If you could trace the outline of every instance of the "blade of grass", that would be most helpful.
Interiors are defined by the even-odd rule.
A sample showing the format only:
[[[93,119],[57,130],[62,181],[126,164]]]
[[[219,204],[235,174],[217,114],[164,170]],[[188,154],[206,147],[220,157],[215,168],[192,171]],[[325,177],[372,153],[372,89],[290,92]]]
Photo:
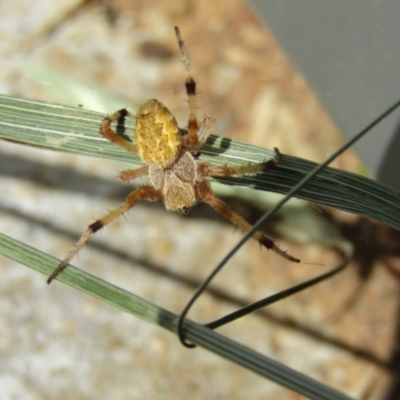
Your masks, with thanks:
[[[311,399],[332,400],[345,400],[349,397],[275,361],[251,349],[206,328],[188,319],[184,324],[185,335],[190,341],[221,356],[247,368],[258,374],[299,393]],[[119,288],[74,267],[70,266],[58,279],[66,284],[140,318],[164,328],[176,334],[178,317],[177,315],[124,290]],[[0,253],[14,260],[48,276],[56,267],[60,261],[53,257],[0,233]]]
[[[76,108],[33,100],[0,95],[0,138],[11,141],[59,151],[63,151],[129,162],[133,165],[143,165],[138,156],[127,152],[110,143],[98,134],[99,125],[104,115],[99,113]],[[374,219],[400,229],[400,195],[393,190],[365,177],[333,168],[326,168],[317,177],[298,193],[297,197]],[[304,159],[283,155],[279,167],[267,173],[217,179],[219,182],[229,185],[237,185],[265,191],[269,191],[285,194],[310,172],[317,164]],[[211,136],[202,150],[201,159],[217,164],[239,165],[244,163],[257,162],[272,158],[273,151],[221,137]],[[130,137],[135,123],[126,119],[126,132]]]

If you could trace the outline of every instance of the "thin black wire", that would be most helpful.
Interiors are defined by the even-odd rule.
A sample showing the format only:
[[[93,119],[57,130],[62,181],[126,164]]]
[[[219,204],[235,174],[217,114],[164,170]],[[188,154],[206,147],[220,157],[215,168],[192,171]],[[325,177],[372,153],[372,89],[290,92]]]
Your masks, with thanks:
[[[309,287],[310,287],[331,277],[343,270],[351,259],[353,254],[352,253],[346,255],[342,262],[337,266],[331,270],[312,279],[292,287],[253,303],[227,315],[204,325],[206,328],[215,329],[245,316],[267,306],[300,292]]]
[[[247,232],[237,244],[233,247],[216,267],[198,288],[183,310],[179,318],[177,327],[178,331],[178,335],[181,342],[185,347],[192,348],[196,346],[186,342],[182,328],[184,319],[192,306],[198,298],[204,291],[211,281],[232,257],[254,233],[278,211],[282,206],[323,169],[327,167],[331,162],[350,147],[397,108],[400,106],[400,99],[398,101],[377,118],[365,128],[329,157],[326,161],[319,165],[291,189],[283,199],[279,201],[275,207],[267,213],[255,224],[251,230]]]

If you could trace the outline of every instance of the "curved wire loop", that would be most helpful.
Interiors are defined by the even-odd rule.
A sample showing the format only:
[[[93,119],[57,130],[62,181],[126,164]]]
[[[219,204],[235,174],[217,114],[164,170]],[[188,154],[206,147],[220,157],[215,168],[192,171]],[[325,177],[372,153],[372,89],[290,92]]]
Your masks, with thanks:
[[[352,257],[353,253],[350,254],[345,256],[341,263],[329,271],[303,283],[299,284],[258,301],[255,302],[225,316],[209,323],[203,325],[211,329],[215,329],[245,316],[267,306],[291,296],[327,279],[342,271],[348,264]]]
[[[353,254],[353,251],[347,253],[341,252],[344,257],[342,261],[332,269],[327,272],[307,281],[289,288],[239,309],[218,319],[203,325],[204,326],[210,329],[215,329],[227,324],[272,304],[298,293],[327,279],[342,271],[348,264],[352,258]],[[183,326],[184,318],[182,318],[182,312],[178,324],[178,334],[181,342],[185,347],[190,348],[197,347],[193,343],[189,343],[185,339],[183,331]],[[184,310],[186,314],[197,298],[194,295]],[[202,288],[202,284],[198,290]]]
[[[252,235],[258,230],[292,197],[321,171],[325,168],[336,158],[350,147],[396,109],[400,106],[400,99],[390,107],[372,122],[335,152],[325,161],[316,167],[290,190],[285,197],[278,202],[275,207],[263,216],[242,238],[228,253],[198,288],[183,310],[179,318],[177,326],[178,334],[180,341],[185,347],[192,348],[197,347],[192,343],[186,342],[183,330],[183,322],[190,309],[216,275]],[[249,312],[253,312],[251,308],[258,303],[258,307],[254,311],[264,306],[263,303],[271,304],[267,298],[244,308],[246,309],[250,308]],[[312,280],[287,290],[286,292],[290,292],[290,295],[295,293],[303,289],[296,290],[299,286],[306,285],[305,287],[309,287]],[[221,320],[225,318],[229,319],[231,314],[227,316],[205,325],[211,327],[221,326]],[[330,272],[333,274],[342,270],[348,262],[347,256],[344,265],[341,265]],[[328,276],[321,275],[314,284],[333,275],[328,274]],[[244,309],[235,312],[240,314]],[[235,319],[240,318],[236,315]],[[222,324],[230,322],[228,321]]]

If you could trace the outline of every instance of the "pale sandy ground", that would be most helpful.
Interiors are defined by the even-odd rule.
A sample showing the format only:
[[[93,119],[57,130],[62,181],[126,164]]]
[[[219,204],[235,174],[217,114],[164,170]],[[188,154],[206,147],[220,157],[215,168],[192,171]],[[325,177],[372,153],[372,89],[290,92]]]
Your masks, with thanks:
[[[169,106],[183,126],[187,119],[182,67],[179,60],[172,26],[179,25],[189,48],[193,69],[199,84],[199,115],[213,114],[219,121],[215,133],[270,148],[277,145],[282,152],[320,162],[343,141],[277,46],[243,1],[198,2],[126,1],[111,3],[112,9],[99,2],[38,0],[32,5],[22,0],[0,4],[1,93],[59,102],[68,85],[62,80],[49,88],[45,80],[32,76],[32,69],[45,66],[83,84],[89,94],[72,104],[112,113],[90,97],[91,88],[98,85],[120,100],[120,105],[135,108],[143,101],[154,96]],[[298,399],[294,394],[201,349],[190,351],[182,347],[175,336],[56,282],[48,288],[44,276],[0,256],[1,283],[0,388],[1,399],[206,399]],[[223,329],[222,333],[357,398],[381,398],[389,379],[385,365],[393,349],[398,298],[398,282],[382,268],[377,268],[352,305],[344,307],[361,285],[354,268],[328,282]],[[73,264],[178,313],[194,290],[191,280],[199,283],[241,235],[204,208],[192,219],[168,213],[159,205],[140,204],[127,217],[112,225],[83,250]],[[1,195],[0,200],[0,231],[60,258],[64,256],[87,224],[121,202],[130,189],[114,178],[124,165],[90,158],[42,151],[0,142]],[[249,302],[315,275],[317,267],[289,265],[274,254],[259,250],[256,243],[247,243],[214,284],[227,295],[225,301],[206,294],[190,316],[197,321],[207,321],[237,307],[234,298]],[[336,256],[316,246],[303,246],[281,242],[293,254],[307,261],[330,265]],[[336,162],[336,166],[358,172],[360,164],[351,152]]]

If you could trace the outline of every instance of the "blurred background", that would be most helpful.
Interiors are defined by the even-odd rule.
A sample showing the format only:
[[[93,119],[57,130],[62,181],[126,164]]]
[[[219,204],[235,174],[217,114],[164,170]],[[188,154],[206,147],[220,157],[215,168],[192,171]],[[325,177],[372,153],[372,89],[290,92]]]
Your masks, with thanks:
[[[268,148],[278,147],[282,153],[321,162],[344,142],[343,137],[254,10],[243,0],[193,2],[127,1],[38,0],[33,5],[21,0],[0,4],[1,93],[76,106],[108,113],[125,106],[134,112],[147,98],[158,98],[175,114],[181,126],[186,126],[187,112],[184,77],[173,28],[177,24],[187,45],[199,91],[199,118],[210,114],[217,118],[216,134]],[[198,322],[206,322],[250,302],[313,277],[338,261],[336,253],[317,244],[288,241],[285,237],[298,237],[321,222],[355,245],[356,257],[350,268],[337,277],[220,330],[224,334],[356,398],[397,398],[399,362],[399,259],[398,232],[362,218],[297,202],[267,228],[280,245],[305,263],[293,266],[250,241],[232,260],[189,316]],[[45,399],[94,398],[213,398],[296,399],[296,395],[201,349],[190,351],[182,347],[175,336],[56,282],[48,288],[45,277],[0,256],[1,296],[0,392],[3,398]],[[187,217],[166,212],[162,204],[143,204],[97,235],[76,257],[73,264],[175,312],[180,312],[200,282],[240,238],[240,233],[205,206],[198,205]],[[104,160],[46,151],[0,142],[0,231],[62,259],[88,224],[122,202],[133,186],[117,181],[118,172],[130,166]],[[226,191],[223,198],[252,223],[277,199],[267,197],[263,206],[250,203],[251,190],[239,195]],[[335,161],[335,167],[362,174],[367,170],[351,150]],[[313,214],[317,214],[300,223],[299,216]]]

